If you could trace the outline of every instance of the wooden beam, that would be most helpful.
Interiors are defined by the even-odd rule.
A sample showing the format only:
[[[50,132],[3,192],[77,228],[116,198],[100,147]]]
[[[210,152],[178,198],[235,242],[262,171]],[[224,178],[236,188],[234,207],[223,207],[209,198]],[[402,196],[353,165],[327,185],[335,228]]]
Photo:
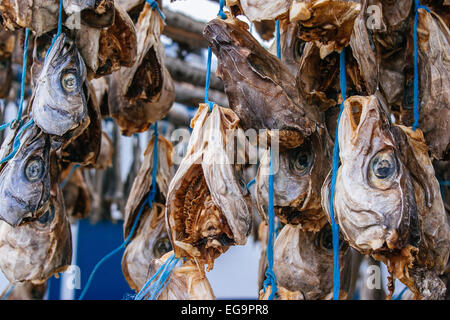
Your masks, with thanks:
[[[190,83],[174,81],[175,85],[175,101],[184,105],[192,107],[198,107],[199,103],[203,103],[204,99],[205,91],[203,87],[196,86]],[[214,102],[223,107],[228,107],[228,100],[226,96],[223,92],[217,90],[211,89],[209,91],[209,100]]]

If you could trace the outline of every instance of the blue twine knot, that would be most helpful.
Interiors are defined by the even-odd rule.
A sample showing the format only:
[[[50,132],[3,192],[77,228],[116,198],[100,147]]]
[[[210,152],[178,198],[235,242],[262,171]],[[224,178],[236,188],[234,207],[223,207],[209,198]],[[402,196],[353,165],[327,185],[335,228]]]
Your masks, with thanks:
[[[278,291],[276,277],[275,273],[271,270],[269,270],[267,269],[265,273],[266,278],[264,282],[263,281],[264,291],[265,293],[268,286],[271,286],[271,292],[268,298],[268,300],[273,300],[277,291]]]
[[[146,0],[146,1],[153,9],[157,11],[163,20],[165,20],[165,16],[160,9],[158,4],[157,1],[153,0]]]

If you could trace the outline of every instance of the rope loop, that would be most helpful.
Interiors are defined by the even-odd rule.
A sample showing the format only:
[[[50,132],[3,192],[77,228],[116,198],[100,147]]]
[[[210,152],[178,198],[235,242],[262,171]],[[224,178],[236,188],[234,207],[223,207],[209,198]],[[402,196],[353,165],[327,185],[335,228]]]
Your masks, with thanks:
[[[158,1],[152,0],[146,0],[146,1],[152,8],[158,12],[162,19],[163,20],[167,19],[166,18],[162,11],[161,11],[157,2]]]

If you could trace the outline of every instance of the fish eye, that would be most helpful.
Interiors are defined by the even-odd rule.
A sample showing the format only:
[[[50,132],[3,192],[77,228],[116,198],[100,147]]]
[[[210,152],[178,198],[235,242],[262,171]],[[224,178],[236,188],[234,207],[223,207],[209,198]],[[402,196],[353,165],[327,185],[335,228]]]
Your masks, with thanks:
[[[27,163],[25,167],[25,176],[29,182],[34,182],[42,178],[43,175],[45,170],[45,166],[44,161],[40,158],[31,158]]]
[[[50,207],[42,216],[38,218],[38,222],[43,225],[50,224],[54,219],[55,214],[55,210],[53,205],[50,205]]]
[[[301,175],[302,175],[308,172],[312,165],[313,161],[313,157],[311,153],[309,148],[307,148],[301,147],[291,154],[290,159],[290,165],[293,170],[297,173]]]
[[[397,171],[397,164],[396,159],[392,150],[384,150],[376,154],[371,160],[369,166],[369,178],[371,183],[378,187],[386,187],[384,184],[391,181],[394,178]]]
[[[74,92],[77,88],[77,78],[75,73],[73,72],[68,72],[64,74],[63,74],[61,78],[61,84],[64,90],[69,93]]]
[[[172,250],[172,246],[169,239],[166,237],[158,239],[153,247],[153,251],[155,258],[159,258],[161,257],[168,252]]]
[[[295,50],[294,55],[298,60],[300,60],[303,54],[305,46],[305,42],[298,38],[297,38],[295,43],[294,50]]]

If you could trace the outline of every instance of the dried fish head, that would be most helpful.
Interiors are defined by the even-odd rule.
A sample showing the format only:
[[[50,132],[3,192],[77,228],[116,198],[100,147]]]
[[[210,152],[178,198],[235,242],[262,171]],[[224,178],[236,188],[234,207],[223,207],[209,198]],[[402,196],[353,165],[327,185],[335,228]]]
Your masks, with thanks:
[[[72,256],[72,247],[70,226],[66,216],[61,193],[59,187],[56,183],[53,187],[49,206],[47,211],[38,219],[23,225],[14,228],[0,221],[0,268],[7,279],[12,283],[27,281],[31,281],[36,284],[42,283],[56,273],[64,271],[70,265]]]
[[[327,134],[325,130],[322,130],[322,134],[315,133],[308,138],[300,147],[280,151],[278,169],[274,175],[273,179],[274,183],[274,203],[276,216],[284,223],[295,225],[300,224],[303,229],[310,231],[317,231],[321,229],[326,222],[326,216],[321,205],[321,188],[330,168],[330,157],[327,157]],[[260,164],[256,178],[256,183],[255,195],[257,207],[260,214],[263,218],[267,220],[266,214],[268,206],[268,167],[270,159],[270,152],[266,152]]]
[[[136,234],[132,241],[128,244],[122,259],[122,268],[125,278],[132,289],[139,291],[144,285],[151,274],[150,271],[153,261],[159,259],[168,252],[173,250],[165,225],[164,218],[165,206],[160,203],[154,202],[151,209],[147,206],[145,207],[139,222],[139,226],[135,232]]]
[[[277,284],[284,289],[292,292],[296,292],[300,293],[297,298],[304,300],[310,300],[327,299],[327,297],[333,290],[333,250],[331,226],[327,223],[319,232],[310,232],[302,230],[300,226],[295,227],[288,225],[285,226],[277,237],[274,246],[274,270],[277,280]],[[350,250],[347,244],[341,238],[339,250],[339,261],[340,271],[342,275],[349,272],[350,258]],[[348,289],[348,284],[345,276],[341,276],[341,296],[345,295]]]
[[[282,138],[279,145],[299,146],[303,140],[314,132],[322,120],[316,105],[309,105],[306,100],[299,92],[295,84],[295,79],[284,64],[260,45],[247,30],[248,25],[241,21],[230,17],[226,20],[216,19],[209,22],[203,32],[204,36],[209,42],[218,59],[217,76],[223,80],[226,93],[231,107],[236,113],[244,130],[251,129],[278,129]]]
[[[46,133],[54,135],[61,136],[74,129],[87,126],[89,122],[86,98],[82,88],[86,78],[86,72],[84,63],[74,43],[70,40],[62,33],[55,41],[53,46],[48,54],[38,81],[31,106],[32,117],[36,124]]]
[[[203,269],[201,269],[194,263],[190,261],[185,261],[182,265],[178,266],[173,269],[170,281],[163,291],[162,290],[157,300],[214,300],[215,296]],[[170,251],[160,258],[152,261],[149,272],[150,276],[156,273],[156,272],[170,257],[174,251]]]
[[[353,24],[361,9],[361,5],[355,1],[317,0],[298,0],[292,2],[289,14],[290,22],[299,22],[299,37],[306,41],[315,41],[320,48],[320,56],[323,58],[333,51],[339,52],[349,43],[353,28]]]
[[[163,205],[165,204],[169,185],[171,178],[172,155],[173,147],[171,143],[162,136],[158,136],[157,147],[158,157],[156,177],[156,181],[152,180],[154,149],[155,135],[149,141],[146,149],[144,153],[144,158],[136,178],[133,183],[125,208],[124,237],[127,238],[129,233],[142,206],[151,191],[153,183],[156,183],[156,189],[155,202]]]
[[[401,250],[408,244],[416,247],[421,238],[418,228],[418,213],[411,176],[401,157],[402,151],[399,147],[395,138],[386,112],[377,96],[362,97],[354,96],[345,101],[345,106],[339,125],[339,141],[341,165],[337,173],[334,203],[335,218],[346,239],[352,247],[364,254],[372,253],[378,251]],[[322,189],[322,204],[329,216],[329,198],[330,174]]]
[[[103,28],[111,26],[113,24],[115,16],[114,4],[114,0],[63,0],[63,6],[64,10],[69,17],[74,14],[78,14],[83,22],[84,23],[92,27],[99,28]]]
[[[13,227],[28,219],[36,219],[47,210],[50,193],[51,178],[50,173],[50,140],[49,136],[43,133],[36,125],[32,125],[31,127],[27,128],[20,138],[20,147],[14,157],[5,164],[1,170],[0,177],[0,197],[2,205],[0,207],[0,218]],[[9,149],[8,145],[4,143],[1,149]]]
[[[166,221],[171,240],[177,257],[185,257],[195,260],[198,265],[208,264],[208,270],[212,269],[214,260],[221,254],[227,250],[230,245],[244,245],[251,230],[251,207],[248,192],[243,181],[242,166],[235,165],[228,156],[225,145],[234,137],[231,133],[237,129],[239,119],[232,110],[215,105],[211,113],[207,104],[201,104],[199,109],[191,124],[193,131],[188,147],[187,152],[170,184],[167,198]]]

